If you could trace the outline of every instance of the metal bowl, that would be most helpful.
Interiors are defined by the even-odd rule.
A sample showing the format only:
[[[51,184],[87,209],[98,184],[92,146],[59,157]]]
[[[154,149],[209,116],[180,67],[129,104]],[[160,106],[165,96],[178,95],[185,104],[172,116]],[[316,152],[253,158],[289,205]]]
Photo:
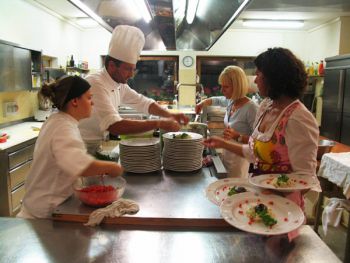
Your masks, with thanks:
[[[328,140],[320,140],[318,144],[317,159],[320,160],[325,153],[329,153],[332,149],[334,145],[335,146],[336,143],[334,141]]]

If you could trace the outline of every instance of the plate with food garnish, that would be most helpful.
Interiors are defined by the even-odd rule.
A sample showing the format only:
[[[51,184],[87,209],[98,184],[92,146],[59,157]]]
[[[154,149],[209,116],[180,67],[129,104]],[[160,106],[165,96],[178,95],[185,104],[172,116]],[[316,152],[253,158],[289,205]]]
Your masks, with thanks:
[[[300,207],[290,200],[276,195],[250,192],[246,192],[238,195],[234,195],[224,200],[221,204],[220,208],[221,214],[226,222],[239,229],[248,232],[264,235],[278,235],[290,232],[301,226],[304,222],[304,214]]]
[[[294,174],[261,174],[263,175],[251,176],[249,177],[249,181],[251,184],[262,188],[274,190],[282,192],[289,192],[296,191],[305,190],[309,189],[318,185],[317,179],[311,176],[302,175]]]
[[[224,178],[226,179],[221,179],[214,182],[209,185],[206,189],[206,195],[209,200],[215,204],[219,206],[226,198],[236,194],[247,192],[260,192],[260,189],[250,184],[249,183],[247,179],[243,178]]]

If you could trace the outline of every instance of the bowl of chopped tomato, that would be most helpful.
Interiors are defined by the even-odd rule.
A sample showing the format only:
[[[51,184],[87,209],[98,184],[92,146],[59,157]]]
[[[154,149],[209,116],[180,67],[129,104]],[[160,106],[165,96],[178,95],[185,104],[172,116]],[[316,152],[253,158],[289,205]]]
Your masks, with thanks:
[[[115,177],[111,177],[107,175],[97,175],[99,176],[80,177],[77,181],[74,186],[74,190],[75,194],[83,204],[94,207],[104,207],[110,204],[119,199],[123,195],[125,188],[126,184],[126,180],[121,176]]]

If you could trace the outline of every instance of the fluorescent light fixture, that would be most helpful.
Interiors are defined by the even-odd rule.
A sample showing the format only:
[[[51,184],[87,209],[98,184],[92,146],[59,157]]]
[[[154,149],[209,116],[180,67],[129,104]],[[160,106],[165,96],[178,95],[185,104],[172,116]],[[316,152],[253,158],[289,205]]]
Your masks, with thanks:
[[[113,28],[106,23],[103,19],[94,12],[82,2],[79,0],[69,0],[70,2],[81,10],[89,16],[96,21],[101,25],[111,32],[113,31]]]
[[[254,19],[250,20],[247,19],[243,20],[243,26],[257,28],[299,28],[303,27],[304,23],[304,21],[300,20],[275,20],[261,19],[263,20]]]
[[[149,9],[144,0],[133,0],[133,1],[137,8],[139,12],[139,13],[143,18],[146,23],[149,23],[152,19]]]
[[[195,17],[199,1],[200,0],[187,0],[186,18],[186,20],[188,24],[192,24],[193,21]]]
[[[88,17],[84,18],[78,18],[76,21],[77,24],[83,27],[87,27],[85,28],[91,27],[95,27],[99,24],[96,21]]]

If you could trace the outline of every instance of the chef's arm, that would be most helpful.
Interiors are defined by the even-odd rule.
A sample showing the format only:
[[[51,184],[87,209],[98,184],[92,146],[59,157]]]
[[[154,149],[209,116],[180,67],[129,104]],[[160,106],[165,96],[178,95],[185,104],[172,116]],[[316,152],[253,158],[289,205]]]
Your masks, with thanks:
[[[114,177],[114,176],[118,176],[122,174],[123,170],[123,169],[120,165],[115,162],[108,161],[94,160],[91,163],[91,164],[79,175],[85,177],[90,176],[94,176],[97,174],[107,174]]]
[[[158,104],[154,102],[149,107],[149,112],[150,114],[162,117],[171,118],[175,119],[179,124],[185,124],[185,125],[189,122],[189,118],[182,113],[172,113],[168,111],[169,110],[163,108]]]
[[[164,118],[166,119],[148,120],[133,120],[123,119],[120,121],[116,122],[109,127],[108,130],[111,134],[115,135],[126,134],[132,134],[145,132],[159,128],[168,131],[178,131],[180,128],[179,124],[173,119],[169,118]]]

